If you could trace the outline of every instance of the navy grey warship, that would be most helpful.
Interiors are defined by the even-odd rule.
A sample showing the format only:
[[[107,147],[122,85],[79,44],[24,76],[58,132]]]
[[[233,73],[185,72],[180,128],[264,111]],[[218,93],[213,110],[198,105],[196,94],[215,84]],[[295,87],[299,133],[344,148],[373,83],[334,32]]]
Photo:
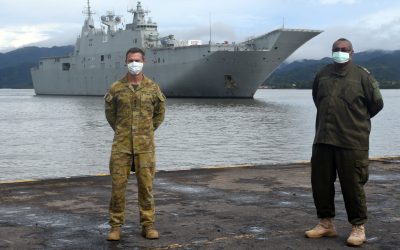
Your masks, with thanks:
[[[124,63],[126,49],[133,47],[139,47],[145,50],[146,56],[146,64],[144,68],[144,74],[158,83],[167,97],[199,97],[222,98],[252,98],[258,88],[283,61],[304,43],[322,32],[318,30],[292,29],[280,28],[270,32],[239,43],[214,43],[210,41],[204,45],[200,40],[190,40],[186,41],[178,40],[172,35],[161,37],[158,32],[156,23],[148,17],[148,12],[142,8],[141,2],[137,3],[136,9],[127,10],[133,15],[133,21],[121,29],[121,17],[110,12],[101,17],[102,28],[95,28],[92,11],[88,0],[84,13],[86,17],[80,35],[77,39],[73,53],[67,56],[47,58],[41,58],[37,67],[30,69],[36,95],[104,95],[112,83],[128,72]]]

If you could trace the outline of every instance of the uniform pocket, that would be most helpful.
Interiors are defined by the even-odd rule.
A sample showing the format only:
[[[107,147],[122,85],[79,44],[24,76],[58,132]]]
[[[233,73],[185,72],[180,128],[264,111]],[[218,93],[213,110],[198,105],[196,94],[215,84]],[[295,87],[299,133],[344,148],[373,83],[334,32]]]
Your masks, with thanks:
[[[339,97],[345,101],[348,105],[350,107],[352,107],[354,102],[357,98],[357,96],[353,91],[349,90],[346,91],[345,90],[342,94],[341,93]]]
[[[147,93],[143,93],[140,97],[140,107],[142,114],[146,115],[144,116],[148,116],[152,117],[153,115],[153,108],[154,110],[153,103],[153,97],[152,95]]]
[[[351,81],[347,81],[349,82],[345,82],[346,86],[347,87],[342,88],[338,96],[351,108],[354,109],[354,106],[357,106],[358,101],[360,101],[363,97],[363,92],[362,87],[359,82]]]
[[[164,102],[166,99],[165,95],[160,91],[157,93],[157,96],[159,100],[159,101]]]
[[[356,164],[356,171],[359,183],[364,185],[368,180],[369,178],[369,160],[367,159],[365,160],[357,160],[355,164]]]

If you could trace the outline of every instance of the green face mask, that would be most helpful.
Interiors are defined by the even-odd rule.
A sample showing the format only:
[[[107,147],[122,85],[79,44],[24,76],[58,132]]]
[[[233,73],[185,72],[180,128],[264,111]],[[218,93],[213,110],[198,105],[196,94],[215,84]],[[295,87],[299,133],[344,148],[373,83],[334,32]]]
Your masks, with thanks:
[[[332,55],[332,59],[335,61],[333,62],[340,63],[345,63],[349,61],[350,59],[350,53],[338,51],[339,52],[333,52]]]

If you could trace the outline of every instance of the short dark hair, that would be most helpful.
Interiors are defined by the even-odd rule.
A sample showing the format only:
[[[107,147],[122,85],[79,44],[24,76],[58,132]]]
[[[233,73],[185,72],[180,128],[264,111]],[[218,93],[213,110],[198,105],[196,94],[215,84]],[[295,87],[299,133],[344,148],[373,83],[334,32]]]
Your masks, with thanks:
[[[128,54],[139,53],[142,55],[142,56],[144,60],[145,54],[145,53],[142,49],[135,47],[128,49],[128,51],[126,53],[126,57],[125,62],[127,59]]]
[[[352,50],[353,52],[353,48],[352,44],[348,39],[344,38],[340,38],[334,42],[332,46],[332,48],[334,48],[337,42],[347,42],[349,44],[351,52]]]

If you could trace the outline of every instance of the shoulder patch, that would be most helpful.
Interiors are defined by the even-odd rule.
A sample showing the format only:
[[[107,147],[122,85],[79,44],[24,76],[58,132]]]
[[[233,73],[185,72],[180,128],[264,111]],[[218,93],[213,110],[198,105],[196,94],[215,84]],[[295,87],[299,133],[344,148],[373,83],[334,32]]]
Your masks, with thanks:
[[[113,98],[113,97],[108,90],[104,97],[105,101],[107,102],[111,102]]]
[[[166,99],[165,95],[164,95],[160,90],[157,94],[158,99],[162,102],[164,102]]]
[[[370,71],[363,67],[359,65],[357,65],[358,67],[367,73],[370,74]]]
[[[117,85],[121,85],[122,84],[118,81],[114,82],[113,82],[108,90],[109,91],[113,91],[119,86]]]

